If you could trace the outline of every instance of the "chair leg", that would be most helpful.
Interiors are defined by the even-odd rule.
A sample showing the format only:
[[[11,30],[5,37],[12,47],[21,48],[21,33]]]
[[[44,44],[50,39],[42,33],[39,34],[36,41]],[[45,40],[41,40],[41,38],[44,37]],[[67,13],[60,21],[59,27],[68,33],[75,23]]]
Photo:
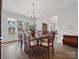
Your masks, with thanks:
[[[20,47],[22,51],[23,44],[23,40],[21,40]]]
[[[19,48],[21,44],[21,40],[18,40],[18,46]]]
[[[24,53],[25,51],[28,55],[28,48],[26,44],[24,44]]]
[[[28,49],[30,50],[29,53],[29,59],[31,56],[31,47]]]
[[[30,59],[32,59],[32,54],[31,53],[33,52],[32,49],[33,51],[32,47],[30,47]]]
[[[19,39],[17,45],[18,43],[18,47],[20,43]]]
[[[42,48],[40,44],[40,48],[39,54],[41,54],[42,49],[41,48]]]
[[[48,59],[50,59],[49,52],[49,46],[48,49]]]
[[[52,45],[52,50],[54,56],[54,49]]]

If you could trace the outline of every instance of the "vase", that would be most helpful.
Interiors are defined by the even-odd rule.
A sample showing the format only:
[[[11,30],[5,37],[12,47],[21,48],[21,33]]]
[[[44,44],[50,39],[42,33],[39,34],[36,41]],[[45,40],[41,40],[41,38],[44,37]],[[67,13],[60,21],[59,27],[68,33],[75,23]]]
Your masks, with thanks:
[[[34,38],[35,36],[35,32],[31,32],[31,34]]]

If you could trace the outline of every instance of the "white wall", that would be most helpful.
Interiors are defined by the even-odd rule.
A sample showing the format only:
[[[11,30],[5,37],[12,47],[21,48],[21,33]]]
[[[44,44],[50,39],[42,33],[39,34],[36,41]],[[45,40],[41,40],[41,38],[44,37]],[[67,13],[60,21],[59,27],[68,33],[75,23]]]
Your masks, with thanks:
[[[75,5],[71,6],[59,11],[60,12],[56,13],[58,16],[58,24],[57,25],[59,37],[58,41],[61,42],[62,42],[63,36],[61,35],[78,35],[78,10],[77,12],[78,8],[77,10],[78,7],[76,3]]]
[[[25,16],[14,13],[8,11],[2,10],[2,14],[1,25],[1,32],[2,38],[2,42],[13,41],[13,40],[17,40],[17,20],[21,20],[23,23],[23,27],[24,29],[24,24],[25,20],[27,22],[29,22],[28,17],[25,17]],[[15,20],[15,34],[13,35],[9,35],[8,32],[8,18],[16,19]]]
[[[77,11],[78,9],[77,9],[78,7],[77,4],[74,4],[75,5],[70,6],[58,11],[58,12],[54,12],[54,14],[51,12],[52,13],[52,17],[51,18],[45,18],[45,19],[42,19],[38,21],[37,22],[39,29],[41,29],[41,27],[42,25],[41,25],[42,23],[47,23],[48,24],[48,29],[50,31],[50,27],[53,22],[54,19],[52,17],[54,16],[57,16],[57,25],[56,25],[57,26],[56,28],[58,32],[58,39],[57,40],[58,42],[62,43],[63,35],[78,35],[78,16],[77,13],[79,12]],[[51,15],[51,14],[50,15]],[[52,18],[52,19],[51,19]]]
[[[48,17],[52,16],[53,13],[68,6],[70,6],[76,3],[78,3],[78,0],[3,0],[3,1],[2,5],[3,3],[2,7],[6,10],[11,11],[15,13],[18,13],[22,15],[29,15],[27,14],[32,13],[33,10],[32,5],[33,1],[36,1],[36,6],[34,6],[38,8],[36,8],[37,10],[36,12],[40,14],[42,16]],[[39,9],[40,10],[38,10],[38,9]],[[51,15],[51,13],[52,13],[52,14]]]

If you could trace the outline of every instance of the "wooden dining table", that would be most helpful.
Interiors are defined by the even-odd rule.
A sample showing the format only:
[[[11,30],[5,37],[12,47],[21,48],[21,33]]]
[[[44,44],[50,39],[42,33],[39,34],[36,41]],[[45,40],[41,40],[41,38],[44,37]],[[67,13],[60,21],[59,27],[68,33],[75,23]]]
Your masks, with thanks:
[[[50,37],[47,35],[43,35],[39,36],[37,35],[32,39],[37,41],[38,48],[40,46],[40,42],[44,40],[43,39]]]

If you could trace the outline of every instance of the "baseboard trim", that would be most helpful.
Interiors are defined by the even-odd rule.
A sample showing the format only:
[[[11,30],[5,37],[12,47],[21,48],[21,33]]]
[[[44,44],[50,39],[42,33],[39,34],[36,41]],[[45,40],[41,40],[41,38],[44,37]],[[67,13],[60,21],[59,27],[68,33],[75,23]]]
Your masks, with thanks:
[[[11,41],[1,42],[1,44],[12,43],[13,42],[17,42],[19,40],[15,40]]]

